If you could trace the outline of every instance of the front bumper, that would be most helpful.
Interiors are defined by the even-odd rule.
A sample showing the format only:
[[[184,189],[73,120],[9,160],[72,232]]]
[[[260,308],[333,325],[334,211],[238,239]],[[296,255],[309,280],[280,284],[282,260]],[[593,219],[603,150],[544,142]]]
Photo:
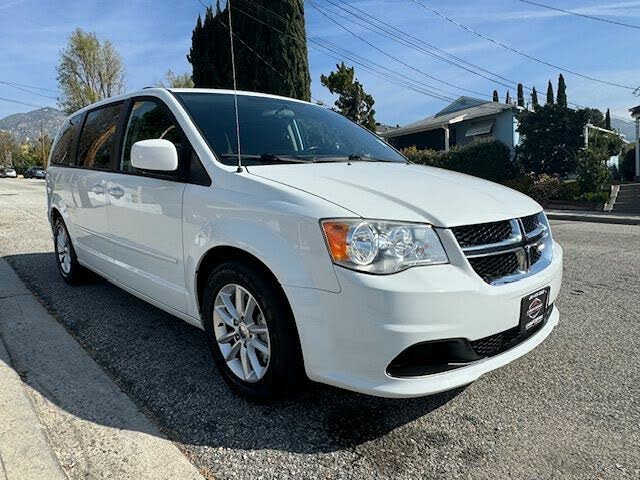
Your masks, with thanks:
[[[546,286],[550,286],[549,303],[554,303],[559,291],[562,277],[562,248],[554,242],[552,263],[541,272],[513,283],[497,286],[487,284],[468,268],[451,264],[412,268],[396,274],[385,276],[368,275],[337,267],[336,271],[341,288],[341,293],[285,286],[297,323],[307,374],[310,379],[367,394],[388,397],[413,397],[437,393],[468,384],[488,372],[511,362],[534,348],[546,338],[558,322],[559,313],[555,306],[544,326],[523,342],[502,353],[447,372],[408,378],[391,377],[387,372],[387,367],[397,355],[407,348],[421,342],[462,337],[472,342],[518,326],[521,298]]]

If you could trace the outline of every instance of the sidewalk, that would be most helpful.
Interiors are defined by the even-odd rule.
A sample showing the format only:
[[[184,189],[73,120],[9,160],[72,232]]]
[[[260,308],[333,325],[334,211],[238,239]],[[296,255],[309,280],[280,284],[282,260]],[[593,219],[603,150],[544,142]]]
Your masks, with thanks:
[[[167,479],[203,479],[201,475],[173,443],[166,438],[101,369],[86,352],[46,310],[26,288],[6,262],[0,258],[0,479],[43,479],[52,480],[72,478]]]
[[[572,210],[560,210],[546,209],[545,212],[548,218],[552,220],[562,220],[587,222],[616,224],[633,225],[640,225],[640,215],[620,214],[604,212],[595,212]]]

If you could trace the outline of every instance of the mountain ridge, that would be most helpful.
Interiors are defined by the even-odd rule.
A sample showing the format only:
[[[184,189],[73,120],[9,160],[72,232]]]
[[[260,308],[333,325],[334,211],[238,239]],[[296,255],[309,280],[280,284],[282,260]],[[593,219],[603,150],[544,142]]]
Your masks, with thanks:
[[[5,131],[10,133],[21,143],[31,143],[37,141],[41,135],[40,131],[41,127],[45,134],[53,139],[63,124],[66,117],[66,114],[60,110],[50,107],[46,107],[23,113],[13,114],[0,119],[0,131]]]

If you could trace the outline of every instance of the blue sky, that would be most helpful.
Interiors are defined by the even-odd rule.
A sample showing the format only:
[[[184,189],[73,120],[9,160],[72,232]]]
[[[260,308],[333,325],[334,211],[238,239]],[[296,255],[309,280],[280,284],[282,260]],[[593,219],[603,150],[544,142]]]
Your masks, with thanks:
[[[169,68],[178,73],[191,71],[186,57],[195,20],[205,9],[197,0],[152,1],[142,0],[77,1],[63,0],[0,0],[0,80],[56,90],[56,65],[59,54],[73,28],[80,27],[114,43],[125,63],[127,89],[136,89],[156,83]],[[460,2],[441,0],[423,0],[436,10],[497,40],[555,64],[615,83],[640,86],[640,66],[636,60],[640,31],[550,11],[514,0],[475,0]],[[471,34],[425,10],[411,0],[345,0],[355,6],[427,42],[503,76],[536,87],[543,99],[549,78],[556,84],[559,71],[516,55]],[[506,88],[393,42],[352,24],[349,28],[386,53],[381,53],[353,36],[307,5],[307,35],[321,41],[330,41],[396,72],[447,90],[448,98],[465,94],[462,90],[438,83],[404,66],[402,62],[458,87],[485,93],[488,98],[495,87],[503,99]],[[357,68],[357,76],[376,101],[377,119],[388,124],[405,124],[433,114],[448,102],[411,91]],[[570,102],[604,109],[610,107],[614,115],[629,119],[627,108],[640,104],[640,99],[627,90],[596,83],[565,73]],[[640,0],[538,0],[542,3],[640,26]],[[332,96],[320,85],[319,76],[335,68],[336,60],[314,50],[309,50],[313,97],[332,104]],[[37,96],[0,84],[0,97],[43,106],[55,106],[55,100]],[[33,109],[0,100],[0,117]],[[325,0],[312,0],[327,11],[337,10]],[[45,96],[57,96],[54,92],[38,91]]]

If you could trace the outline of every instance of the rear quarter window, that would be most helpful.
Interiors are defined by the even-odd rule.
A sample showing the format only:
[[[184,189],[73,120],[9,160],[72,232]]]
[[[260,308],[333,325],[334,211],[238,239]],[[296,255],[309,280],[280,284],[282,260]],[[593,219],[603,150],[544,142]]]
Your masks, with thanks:
[[[75,162],[72,151],[75,138],[79,128],[82,117],[82,113],[71,118],[61,129],[56,139],[51,155],[51,165],[73,165]]]

